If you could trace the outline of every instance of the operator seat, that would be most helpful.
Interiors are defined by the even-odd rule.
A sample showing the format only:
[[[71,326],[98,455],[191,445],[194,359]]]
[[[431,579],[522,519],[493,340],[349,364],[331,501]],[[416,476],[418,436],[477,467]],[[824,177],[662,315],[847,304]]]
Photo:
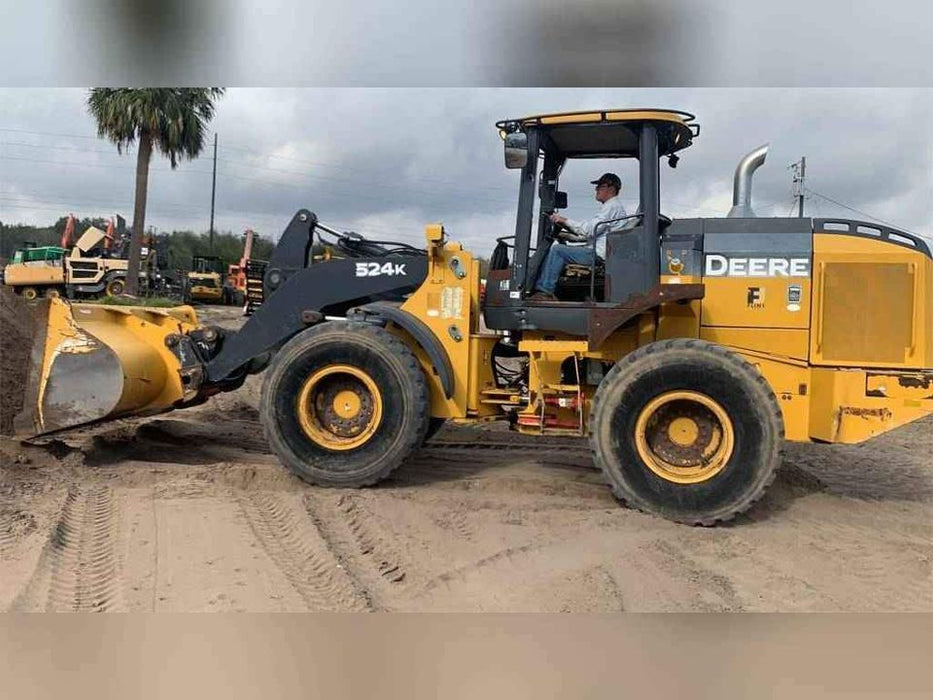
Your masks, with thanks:
[[[594,268],[584,264],[569,263],[564,266],[555,289],[555,296],[562,301],[584,301],[589,297],[591,274],[595,274],[595,280],[593,286],[595,301],[604,301],[605,273],[605,262],[602,257],[597,255]]]
[[[605,273],[605,260],[597,254],[594,268],[584,264],[574,263],[569,263],[565,265],[558,280],[555,295],[559,300],[576,301],[585,301],[589,295],[591,274],[596,276],[593,286],[595,301],[604,301]],[[641,221],[637,218],[632,218],[625,222],[619,233],[635,228]],[[635,213],[640,215],[643,211],[640,204]]]

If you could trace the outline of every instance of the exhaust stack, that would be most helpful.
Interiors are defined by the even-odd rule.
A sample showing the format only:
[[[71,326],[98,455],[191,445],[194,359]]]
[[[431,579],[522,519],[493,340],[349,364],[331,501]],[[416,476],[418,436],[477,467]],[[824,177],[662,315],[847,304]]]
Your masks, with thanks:
[[[733,205],[728,214],[727,218],[738,218],[743,217],[750,218],[757,217],[751,207],[752,177],[756,169],[764,163],[770,144],[765,144],[747,154],[739,163],[734,174]]]

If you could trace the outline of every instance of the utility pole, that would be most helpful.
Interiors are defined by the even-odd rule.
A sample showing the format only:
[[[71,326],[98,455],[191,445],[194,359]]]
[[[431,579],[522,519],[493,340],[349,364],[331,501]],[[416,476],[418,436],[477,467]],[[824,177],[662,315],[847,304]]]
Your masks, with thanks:
[[[805,169],[806,161],[805,156],[802,156],[800,161],[789,166],[794,170],[794,176],[793,180],[795,188],[795,195],[798,200],[798,217],[802,218],[804,213],[804,198],[805,190],[804,186],[805,178]]]
[[[213,160],[212,191],[211,202],[210,228],[209,235],[209,242],[210,254],[213,255],[214,251],[214,211],[215,203],[216,181],[217,144],[217,135],[216,131],[214,137]]]

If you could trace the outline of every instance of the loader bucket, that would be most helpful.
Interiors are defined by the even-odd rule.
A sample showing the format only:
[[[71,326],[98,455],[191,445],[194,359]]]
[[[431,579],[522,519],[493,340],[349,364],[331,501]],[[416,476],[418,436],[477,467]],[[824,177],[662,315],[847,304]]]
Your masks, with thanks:
[[[116,417],[155,413],[169,409],[184,396],[179,360],[165,343],[169,334],[182,334],[197,327],[197,318],[192,308],[184,306],[168,309],[71,303],[58,299],[49,299],[34,307],[36,328],[22,410],[13,421],[16,436],[29,437]]]

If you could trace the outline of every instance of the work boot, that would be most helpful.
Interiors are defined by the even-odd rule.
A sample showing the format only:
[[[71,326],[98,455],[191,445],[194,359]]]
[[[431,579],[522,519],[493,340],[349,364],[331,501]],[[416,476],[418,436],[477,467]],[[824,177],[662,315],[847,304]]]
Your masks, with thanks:
[[[528,300],[535,301],[557,301],[556,296],[551,293],[539,290],[527,298]]]

